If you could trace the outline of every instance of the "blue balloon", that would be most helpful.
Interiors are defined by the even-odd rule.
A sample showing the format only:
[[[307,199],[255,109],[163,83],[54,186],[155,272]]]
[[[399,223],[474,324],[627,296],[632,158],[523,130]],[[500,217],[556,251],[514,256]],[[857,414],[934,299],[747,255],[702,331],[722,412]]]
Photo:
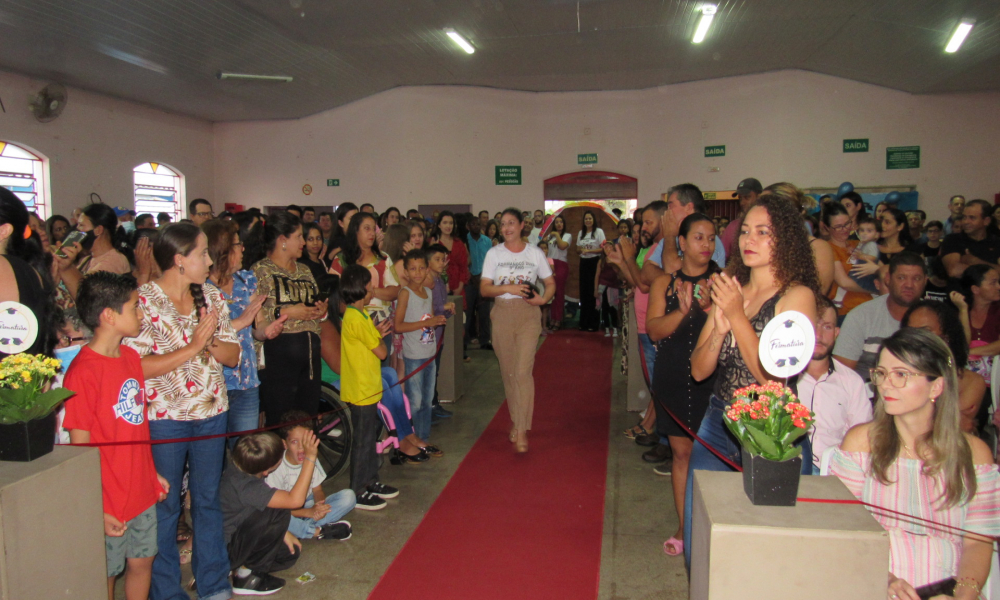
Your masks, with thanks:
[[[837,193],[837,198],[838,200],[843,196],[848,193],[854,191],[854,185],[850,182],[843,182],[839,187]]]
[[[887,194],[884,201],[890,204],[895,205],[899,203],[903,199],[900,193],[896,191],[892,191]]]

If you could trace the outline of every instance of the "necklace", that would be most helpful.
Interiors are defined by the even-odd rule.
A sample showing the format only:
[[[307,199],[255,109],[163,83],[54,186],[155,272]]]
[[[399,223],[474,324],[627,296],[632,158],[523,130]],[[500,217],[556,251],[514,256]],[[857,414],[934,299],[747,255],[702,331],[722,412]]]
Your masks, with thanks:
[[[917,457],[916,455],[911,448],[901,441],[901,443],[903,447],[909,455],[912,458],[916,459]]]

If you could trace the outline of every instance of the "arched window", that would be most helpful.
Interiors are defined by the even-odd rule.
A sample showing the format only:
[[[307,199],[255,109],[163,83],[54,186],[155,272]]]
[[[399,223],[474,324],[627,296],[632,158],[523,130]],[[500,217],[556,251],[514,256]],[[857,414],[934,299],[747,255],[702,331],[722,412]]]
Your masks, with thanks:
[[[151,162],[141,164],[134,169],[134,205],[137,214],[150,213],[155,217],[158,213],[164,212],[170,214],[172,222],[177,222],[183,217],[184,195],[183,175],[166,165],[160,163]]]
[[[10,142],[0,141],[0,185],[14,192],[24,203],[29,211],[35,211],[43,220],[49,217],[48,179],[47,174],[48,160],[26,148]]]

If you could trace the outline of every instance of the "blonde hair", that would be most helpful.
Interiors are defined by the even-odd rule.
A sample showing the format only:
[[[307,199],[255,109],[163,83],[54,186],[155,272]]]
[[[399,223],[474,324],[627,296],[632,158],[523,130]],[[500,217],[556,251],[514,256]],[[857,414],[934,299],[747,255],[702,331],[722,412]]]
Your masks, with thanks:
[[[976,493],[976,480],[971,448],[960,428],[959,417],[958,381],[954,358],[948,347],[938,336],[923,329],[902,328],[881,343],[880,351],[885,350],[932,381],[938,378],[945,378],[942,394],[934,402],[933,428],[916,441],[915,447],[924,446],[927,451],[923,461],[922,474],[940,479],[943,484],[940,509],[948,508],[969,502]],[[890,485],[887,475],[888,468],[898,459],[901,443],[894,417],[886,413],[884,402],[880,396],[876,404],[873,422],[869,431],[872,474],[883,484]]]

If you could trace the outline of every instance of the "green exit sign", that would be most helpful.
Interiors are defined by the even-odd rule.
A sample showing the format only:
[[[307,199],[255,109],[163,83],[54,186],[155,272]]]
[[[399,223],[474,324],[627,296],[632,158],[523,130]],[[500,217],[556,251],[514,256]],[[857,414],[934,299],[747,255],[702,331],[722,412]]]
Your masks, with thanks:
[[[866,139],[843,139],[843,152],[846,153],[865,152],[869,152],[869,139],[865,138]]]
[[[578,164],[596,164],[598,161],[598,153],[588,153],[586,154],[578,154]]]
[[[338,179],[327,179],[327,186],[330,187],[339,187],[340,185],[340,180]]]
[[[722,157],[726,155],[726,145],[718,145],[716,146],[708,146],[704,147],[704,157]]]

